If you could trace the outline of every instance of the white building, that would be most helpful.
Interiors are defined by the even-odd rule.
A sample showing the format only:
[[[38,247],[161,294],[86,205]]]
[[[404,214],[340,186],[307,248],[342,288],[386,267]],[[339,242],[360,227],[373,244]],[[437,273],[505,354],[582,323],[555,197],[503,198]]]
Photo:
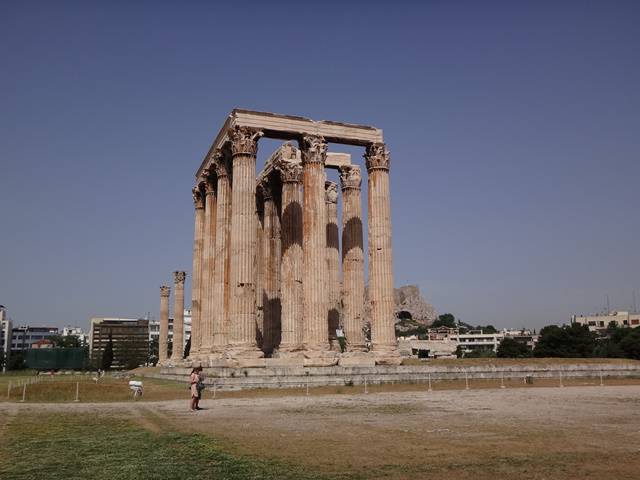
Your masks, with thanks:
[[[631,313],[627,311],[615,311],[609,314],[583,315],[573,315],[571,318],[571,323],[588,326],[589,330],[594,331],[605,330],[610,324],[614,324],[618,327],[624,328],[626,327],[635,328],[640,326],[640,313]]]
[[[184,312],[183,338],[185,343],[189,340],[191,333],[191,327],[192,313],[190,309],[185,309]],[[151,341],[159,339],[159,320],[151,319],[149,322],[149,340]],[[173,341],[173,319],[171,316],[169,319],[168,337],[168,341],[171,342]]]
[[[3,367],[3,371],[7,371],[6,370],[7,361],[9,357],[11,349],[12,325],[11,321],[7,316],[5,307],[2,305],[0,305],[0,348],[4,355],[5,361]]]
[[[68,336],[74,336],[78,337],[81,346],[85,346],[89,344],[89,335],[83,331],[82,327],[77,327],[65,326],[63,328],[61,336],[65,337]]]

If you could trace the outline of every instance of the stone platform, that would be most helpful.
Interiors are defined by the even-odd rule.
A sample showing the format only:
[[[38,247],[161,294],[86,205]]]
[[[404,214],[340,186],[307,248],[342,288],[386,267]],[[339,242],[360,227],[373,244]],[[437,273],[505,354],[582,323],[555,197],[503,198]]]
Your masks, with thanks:
[[[284,365],[269,361],[279,359],[261,359],[266,363],[260,367],[212,367],[204,368],[207,386],[223,390],[235,390],[257,388],[298,388],[335,385],[341,386],[350,385],[392,383],[427,383],[431,380],[498,379],[550,378],[563,379],[579,378],[616,377],[640,377],[640,363],[618,364],[580,364],[516,365],[502,366],[490,365],[463,367],[454,366],[410,365],[342,366],[312,367]],[[151,376],[158,378],[162,378],[188,382],[191,367],[162,367],[160,373]]]

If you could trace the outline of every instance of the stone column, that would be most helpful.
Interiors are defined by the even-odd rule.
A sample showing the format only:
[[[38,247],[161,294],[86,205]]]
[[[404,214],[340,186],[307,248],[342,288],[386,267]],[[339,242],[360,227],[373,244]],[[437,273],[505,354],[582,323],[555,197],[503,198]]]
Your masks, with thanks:
[[[213,291],[213,284],[215,268],[215,248],[217,213],[217,201],[215,188],[217,183],[214,170],[208,170],[204,172],[206,177],[205,188],[205,220],[204,247],[201,290],[201,302],[202,308],[200,326],[200,342],[198,350],[198,355],[207,355],[211,352],[213,343],[213,316],[214,312]]]
[[[263,347],[264,341],[264,299],[265,295],[264,288],[265,283],[266,261],[264,253],[264,233],[263,229],[264,213],[264,204],[262,197],[261,189],[257,187],[256,194],[256,212],[255,216],[256,232],[256,338],[257,346],[264,351]]]
[[[159,329],[158,364],[163,365],[168,361],[168,330],[169,306],[170,286],[160,286],[160,308]]]
[[[328,332],[328,336],[332,350],[339,350],[336,339],[336,331],[340,322],[341,304],[340,293],[341,289],[340,282],[340,262],[339,241],[338,218],[338,191],[337,184],[330,181],[325,181],[325,199],[327,220],[326,227],[326,251],[327,273],[328,297],[328,312],[327,316]]]
[[[230,355],[242,357],[262,357],[262,352],[257,348],[256,337],[256,270],[255,266],[256,256],[256,197],[255,192],[257,141],[262,133],[251,128],[235,126],[229,132],[233,162],[232,172],[233,176],[231,226],[230,306]]]
[[[395,332],[391,228],[389,186],[389,167],[390,159],[389,154],[384,143],[375,143],[368,146],[365,154],[366,166],[368,174],[368,233],[369,269],[369,294],[371,302],[371,336],[373,351],[393,352],[397,353],[397,345]]]
[[[328,351],[327,304],[326,245],[326,213],[324,187],[325,180],[324,167],[326,159],[327,144],[321,136],[304,136],[302,142],[303,183],[304,189],[303,226],[303,345],[306,351]]]
[[[343,328],[349,350],[364,350],[365,342],[363,329],[364,323],[364,292],[365,288],[364,269],[363,234],[361,195],[361,175],[360,166],[352,165],[340,168],[340,177],[342,193],[342,263],[343,278],[342,299],[342,310]]]
[[[303,311],[302,307],[303,295],[302,283],[303,257],[302,245],[303,239],[303,217],[302,213],[303,195],[301,186],[302,176],[302,169],[299,164],[291,162],[281,162],[278,168],[281,174],[282,186],[281,245],[281,300],[282,304],[281,321],[281,341],[278,351],[283,352],[288,352],[299,349],[302,343],[302,323]]]
[[[263,301],[264,317],[263,344],[263,351],[269,355],[273,350],[279,343],[280,317],[281,312],[280,287],[280,261],[281,253],[280,230],[280,219],[272,182],[267,180],[260,185],[264,202],[263,227],[263,248],[265,272],[264,279],[264,297]]]
[[[173,333],[173,346],[171,359],[172,363],[177,364],[183,360],[184,352],[184,284],[186,276],[186,272],[182,271],[173,271],[175,292],[174,297],[174,310]]]
[[[231,188],[228,165],[223,155],[218,155],[215,166],[217,177],[217,197],[216,232],[214,256],[213,293],[213,306],[212,351],[217,352],[223,352],[228,342],[229,281],[231,210]]]
[[[204,194],[199,185],[194,187],[192,191],[195,210],[195,223],[194,236],[193,259],[192,294],[192,310],[191,333],[190,339],[191,345],[189,357],[193,357],[197,353],[200,342],[201,301],[201,277],[203,258],[204,227],[205,225]]]

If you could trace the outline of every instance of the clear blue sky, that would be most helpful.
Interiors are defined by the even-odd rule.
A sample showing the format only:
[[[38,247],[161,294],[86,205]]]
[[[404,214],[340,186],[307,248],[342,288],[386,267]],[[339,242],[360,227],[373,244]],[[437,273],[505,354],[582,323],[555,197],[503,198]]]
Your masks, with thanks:
[[[640,3],[632,1],[484,2],[145,2],[111,1],[46,2],[4,1],[0,6],[0,299],[16,323],[87,326],[89,316],[158,314],[160,283],[169,282],[172,269],[191,270],[193,207],[190,193],[195,171],[229,111],[236,107],[372,125],[382,128],[392,156],[392,196],[396,284],[417,283],[439,312],[450,311],[469,323],[535,327],[568,320],[570,314],[602,310],[608,294],[613,308],[628,309],[635,289],[640,303],[640,27]],[[260,161],[275,144],[263,142]]]

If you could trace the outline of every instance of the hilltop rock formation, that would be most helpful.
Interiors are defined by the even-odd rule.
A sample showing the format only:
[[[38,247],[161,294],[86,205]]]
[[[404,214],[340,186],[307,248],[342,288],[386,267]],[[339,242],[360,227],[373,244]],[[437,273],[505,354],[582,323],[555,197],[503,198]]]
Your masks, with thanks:
[[[394,295],[396,324],[410,326],[414,327],[419,325],[426,326],[430,325],[438,317],[435,308],[423,298],[417,285],[406,285],[398,288],[394,289]],[[368,287],[365,290],[365,321],[369,323],[370,317],[371,306],[368,292]]]

